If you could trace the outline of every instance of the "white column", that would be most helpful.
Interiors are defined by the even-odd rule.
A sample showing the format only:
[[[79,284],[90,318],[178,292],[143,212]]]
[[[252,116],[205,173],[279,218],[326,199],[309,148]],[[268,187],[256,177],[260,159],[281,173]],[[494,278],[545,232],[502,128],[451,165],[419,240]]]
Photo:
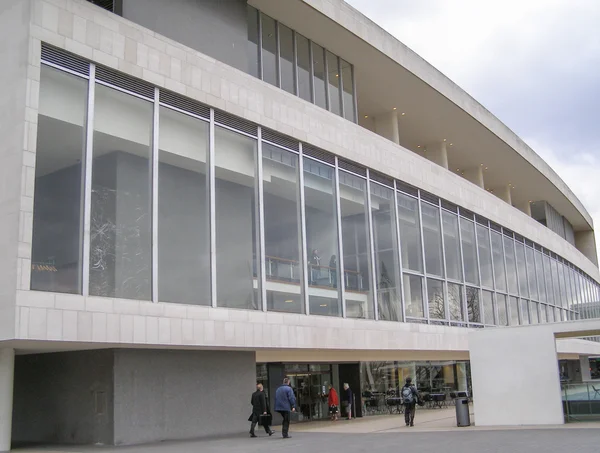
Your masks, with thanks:
[[[399,130],[397,110],[392,112],[380,115],[374,118],[375,127],[375,131],[377,134],[382,136],[399,145]]]
[[[531,206],[529,201],[526,201],[516,206],[517,208],[529,216],[531,216]]]
[[[581,378],[582,382],[587,382],[591,380],[591,373],[590,369],[589,356],[580,356],[579,359],[579,364],[581,372]]]
[[[433,145],[427,146],[426,152],[425,154],[426,158],[439,165],[447,169],[448,169],[448,158],[447,153],[446,142],[441,142]]]
[[[483,172],[483,168],[480,166],[472,168],[465,169],[462,175],[465,179],[484,189],[485,189],[484,183]]]
[[[510,184],[506,186],[500,187],[499,188],[495,188],[493,192],[496,196],[512,206],[511,188]]]
[[[13,407],[13,390],[14,368],[14,350],[9,348],[0,349],[0,453],[9,452],[11,448],[12,417]]]

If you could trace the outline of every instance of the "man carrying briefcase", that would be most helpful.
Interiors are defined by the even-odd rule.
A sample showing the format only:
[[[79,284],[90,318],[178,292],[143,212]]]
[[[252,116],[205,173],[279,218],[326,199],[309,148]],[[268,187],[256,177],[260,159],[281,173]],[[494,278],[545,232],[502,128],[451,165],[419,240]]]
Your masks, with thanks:
[[[274,434],[274,431],[270,428],[271,422],[271,415],[267,403],[266,396],[263,389],[263,385],[261,383],[257,383],[257,391],[253,393],[251,399],[252,413],[248,420],[251,422],[250,437],[257,437],[255,433],[255,428],[257,423],[264,428],[266,433],[270,436]]]

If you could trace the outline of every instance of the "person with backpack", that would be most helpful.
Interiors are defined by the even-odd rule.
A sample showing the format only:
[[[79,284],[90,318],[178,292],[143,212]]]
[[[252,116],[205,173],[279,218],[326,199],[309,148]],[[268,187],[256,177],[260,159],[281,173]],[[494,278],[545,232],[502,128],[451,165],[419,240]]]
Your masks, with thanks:
[[[407,376],[405,385],[402,387],[401,392],[402,401],[405,407],[404,413],[406,426],[414,427],[414,420],[416,409],[416,405],[419,399],[418,391],[414,385],[412,385],[412,379]]]

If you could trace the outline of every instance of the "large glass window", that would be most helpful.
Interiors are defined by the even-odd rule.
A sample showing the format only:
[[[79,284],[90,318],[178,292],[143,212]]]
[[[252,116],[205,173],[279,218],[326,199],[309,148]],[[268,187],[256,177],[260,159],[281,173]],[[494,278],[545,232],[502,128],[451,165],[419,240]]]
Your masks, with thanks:
[[[540,304],[539,307],[539,316],[540,314],[539,321],[541,323],[546,323],[548,322],[547,317],[547,305],[545,304]]]
[[[339,268],[337,259],[338,249],[335,189],[335,173],[334,168],[304,157],[305,220],[306,224],[306,241],[308,249],[308,264],[307,269],[309,284],[309,294],[310,314],[316,314],[334,316],[341,316],[342,313],[338,295]]]
[[[479,258],[481,278],[481,284],[485,287],[493,288],[493,280],[492,261],[490,244],[489,233],[489,229],[481,225],[477,224],[476,227],[476,231],[479,254]]]
[[[423,237],[425,253],[425,267],[427,274],[444,277],[442,255],[442,246],[440,224],[440,213],[439,208],[422,201],[421,205],[423,225]]]
[[[544,277],[543,261],[541,252],[535,250],[535,265],[537,278],[539,299],[541,301],[546,301],[546,289]]]
[[[83,166],[85,142],[84,127],[86,123],[87,81],[42,65],[40,84],[33,222],[31,289],[65,293],[81,293],[82,287],[83,204]]]
[[[502,235],[495,231],[491,231],[492,256],[493,260],[496,289],[502,291],[506,291],[506,274],[505,269],[503,248]]]
[[[450,320],[455,321],[464,321],[465,319],[464,313],[463,294],[463,287],[464,286],[452,283],[448,283],[448,301],[450,317]]]
[[[293,33],[291,29],[279,23],[280,54],[281,87],[283,89],[291,94],[295,94],[294,59],[294,50]]]
[[[326,92],[325,61],[325,53],[322,47],[312,42],[313,62],[313,81],[315,98],[314,99],[315,104],[323,108],[327,108]]]
[[[507,296],[503,294],[496,294],[496,298],[498,311],[498,325],[505,326],[509,325],[508,324],[507,301]]]
[[[253,76],[258,78],[260,77],[259,58],[259,41],[258,12],[256,9],[248,5],[247,10],[248,36],[248,73]]]
[[[460,245],[458,229],[458,215],[442,210],[442,215],[444,238],[444,243],[446,266],[447,278],[462,281],[462,264],[460,252]]]
[[[343,92],[344,114],[345,118],[350,121],[356,122],[355,105],[354,97],[353,78],[353,73],[351,65],[347,62],[341,59],[341,63],[343,83]]]
[[[508,292],[512,294],[518,294],[518,284],[517,267],[515,255],[514,243],[513,239],[504,236],[504,246],[506,261],[506,267],[508,287]]]
[[[482,321],[481,317],[480,302],[480,290],[477,288],[467,286],[466,289],[467,306],[468,316],[468,321],[471,323],[481,323]]]
[[[519,242],[515,242],[517,271],[520,295],[523,297],[529,297],[528,283],[527,274],[527,266],[525,258],[525,248],[524,244]]]
[[[530,324],[529,307],[529,301],[524,299],[520,299],[521,311],[521,316],[522,324]]]
[[[474,223],[464,218],[460,218],[461,239],[465,276],[465,282],[477,285],[479,284],[479,274],[476,245],[475,240],[475,228]]]
[[[209,278],[210,274],[209,245],[208,170],[207,166],[208,132],[208,123],[164,107],[160,108],[158,195],[158,293],[160,301],[210,305]]]
[[[402,312],[399,276],[399,270],[397,264],[396,228],[394,218],[394,195],[393,190],[371,182],[371,201],[374,241],[376,281],[379,319],[391,321],[402,321]]]
[[[261,12],[262,38],[262,70],[263,80],[273,85],[278,85],[277,66],[277,37],[275,20]]]
[[[305,307],[302,301],[300,284],[301,280],[301,267],[300,222],[298,194],[299,190],[298,155],[263,142],[262,146],[264,209],[265,266],[267,305],[268,310],[281,312],[304,313]]]
[[[403,281],[406,309],[406,316],[409,317],[424,318],[423,289],[423,278],[415,275],[404,274]]]
[[[346,172],[339,171],[339,190],[342,228],[342,239],[344,258],[344,270],[346,316],[354,318],[373,318],[373,304],[370,290],[369,241],[367,218],[367,201],[366,180]]]
[[[551,259],[550,264],[551,262],[551,271],[553,288],[554,298],[554,302],[556,306],[560,306],[563,304],[560,291],[559,275],[558,270],[558,265],[557,260]]]
[[[443,283],[441,280],[427,278],[427,290],[429,310],[429,314],[430,318],[435,319],[446,319],[444,296]]]
[[[259,309],[257,291],[258,285],[256,259],[257,251],[257,205],[255,197],[256,189],[256,168],[257,144],[256,140],[220,127],[215,127],[215,171],[216,221],[217,305],[221,307],[253,309]]]
[[[531,324],[538,324],[540,323],[539,312],[539,305],[541,305],[537,302],[532,301],[531,304]]]
[[[515,297],[511,297],[509,298],[510,312],[510,324],[513,325],[519,325],[519,314],[518,299]]]
[[[494,305],[493,298],[493,292],[483,290],[482,295],[482,300],[484,320],[485,324],[494,325],[495,323]]]
[[[551,267],[550,257],[546,255],[543,255],[543,265],[545,281],[546,295],[546,301],[549,303],[554,303],[554,295],[553,280],[552,276]]]
[[[151,171],[150,146],[152,134],[153,103],[101,85],[97,85],[95,97],[95,119],[94,123],[90,255],[90,295],[147,300],[151,300]]]
[[[418,201],[409,196],[399,193],[397,194],[398,206],[398,213],[400,232],[401,244],[402,262],[403,268],[419,272],[423,272],[422,256],[421,236]]]
[[[539,297],[538,288],[536,274],[536,265],[535,261],[534,250],[529,247],[525,247],[526,258],[527,266],[527,272],[528,286],[530,293],[530,297],[536,301]]]
[[[329,89],[329,107],[330,111],[338,115],[341,115],[340,78],[340,74],[338,57],[330,52],[326,51]]]
[[[310,53],[309,40],[303,36],[296,33],[297,59],[298,83],[298,95],[303,99],[310,102],[312,101],[311,74],[310,61]]]

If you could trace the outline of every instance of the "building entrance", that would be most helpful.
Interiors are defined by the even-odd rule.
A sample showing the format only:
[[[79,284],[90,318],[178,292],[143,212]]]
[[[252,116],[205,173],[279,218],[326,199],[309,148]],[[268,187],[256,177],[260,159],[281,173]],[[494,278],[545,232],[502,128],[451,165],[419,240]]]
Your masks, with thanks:
[[[299,421],[303,421],[318,420],[327,418],[328,413],[327,394],[329,385],[332,381],[331,365],[295,365],[287,364],[285,367],[285,373],[290,379],[290,383],[296,397],[298,410],[296,414],[292,417]]]

